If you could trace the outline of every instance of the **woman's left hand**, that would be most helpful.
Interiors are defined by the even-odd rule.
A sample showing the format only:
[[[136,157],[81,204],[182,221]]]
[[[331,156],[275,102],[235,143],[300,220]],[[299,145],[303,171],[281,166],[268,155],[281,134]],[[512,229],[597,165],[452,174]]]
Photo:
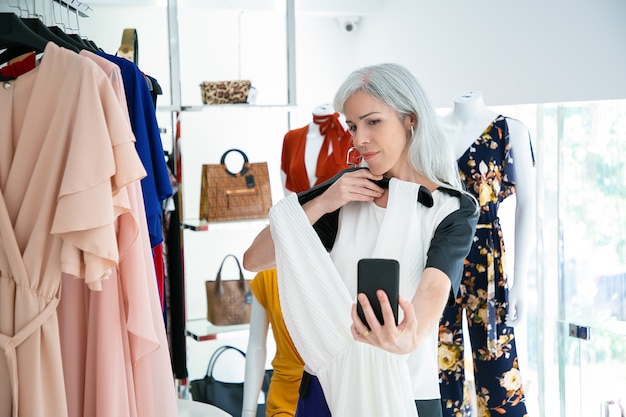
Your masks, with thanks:
[[[377,295],[382,311],[384,321],[384,325],[379,323],[368,299],[366,295],[362,293],[358,294],[358,301],[362,308],[365,317],[370,326],[370,331],[367,327],[360,319],[357,313],[357,303],[353,304],[351,313],[353,321],[351,328],[354,339],[360,342],[367,343],[393,353],[402,354],[406,354],[412,352],[416,348],[418,343],[417,332],[418,323],[413,305],[401,296],[399,298],[399,305],[404,314],[403,320],[396,326],[392,309],[386,293],[382,290],[378,290]]]

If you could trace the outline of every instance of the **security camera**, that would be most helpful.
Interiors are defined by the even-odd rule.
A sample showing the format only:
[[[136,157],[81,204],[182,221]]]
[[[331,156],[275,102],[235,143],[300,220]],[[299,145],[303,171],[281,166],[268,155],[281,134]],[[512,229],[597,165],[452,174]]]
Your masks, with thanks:
[[[357,28],[360,21],[360,17],[339,17],[338,20],[341,30],[347,33],[351,33],[356,31]]]

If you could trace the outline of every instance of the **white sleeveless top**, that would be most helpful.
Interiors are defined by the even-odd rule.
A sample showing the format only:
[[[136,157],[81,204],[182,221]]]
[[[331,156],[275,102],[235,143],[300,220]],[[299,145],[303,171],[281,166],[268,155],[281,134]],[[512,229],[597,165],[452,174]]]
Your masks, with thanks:
[[[270,211],[270,226],[276,249],[280,301],[286,325],[297,349],[310,371],[318,377],[332,414],[336,416],[354,415],[380,417],[417,416],[414,399],[439,399],[437,355],[437,328],[432,332],[416,351],[408,355],[393,354],[369,345],[354,341],[351,334],[351,306],[355,302],[357,263],[363,257],[396,258],[400,264],[400,294],[407,299],[412,299],[423,271],[431,239],[438,224],[449,214],[459,208],[459,200],[441,192],[433,192],[434,207],[428,208],[417,202],[419,184],[392,179],[389,186],[388,209],[382,209],[371,203],[350,203],[342,207],[338,232],[331,255],[327,252],[298,202],[296,194],[289,196],[277,203]]]

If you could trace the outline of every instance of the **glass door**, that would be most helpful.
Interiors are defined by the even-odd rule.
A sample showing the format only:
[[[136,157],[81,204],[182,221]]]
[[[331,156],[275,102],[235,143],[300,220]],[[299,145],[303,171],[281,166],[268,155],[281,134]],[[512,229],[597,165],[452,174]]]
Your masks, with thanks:
[[[534,280],[537,297],[536,315],[529,316],[529,338],[536,344],[528,347],[537,379],[537,412],[542,416],[584,417],[621,415],[620,408],[626,401],[626,102],[622,100],[537,106],[538,216],[537,275]]]

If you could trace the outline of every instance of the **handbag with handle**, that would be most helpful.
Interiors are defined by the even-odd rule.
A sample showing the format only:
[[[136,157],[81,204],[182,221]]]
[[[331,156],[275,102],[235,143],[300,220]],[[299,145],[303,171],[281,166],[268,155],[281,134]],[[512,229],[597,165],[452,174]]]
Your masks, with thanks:
[[[230,350],[234,350],[238,352],[245,358],[245,353],[241,350],[233,346],[225,345],[217,349],[210,358],[205,378],[190,381],[190,390],[193,400],[213,405],[237,417],[241,416],[243,404],[243,398],[244,382],[225,382],[216,380],[213,376],[213,371],[215,364],[222,353]],[[273,370],[265,370],[262,390],[266,397],[268,392]],[[260,405],[257,409],[257,416],[265,416],[265,409],[264,405]]]
[[[211,222],[246,220],[267,218],[272,202],[267,162],[250,163],[247,155],[241,149],[228,149],[222,156],[219,164],[203,164],[202,169],[200,208],[199,218]],[[226,158],[230,152],[239,153],[243,159],[243,164],[240,172],[231,172],[226,165]]]
[[[207,320],[215,325],[232,325],[249,323],[250,319],[252,300],[252,294],[250,288],[250,280],[244,279],[243,271],[237,257],[233,254],[229,254],[224,257],[221,263],[214,281],[206,281],[207,309]],[[239,278],[236,280],[222,280],[222,270],[224,263],[231,256],[235,261],[239,271]]]

